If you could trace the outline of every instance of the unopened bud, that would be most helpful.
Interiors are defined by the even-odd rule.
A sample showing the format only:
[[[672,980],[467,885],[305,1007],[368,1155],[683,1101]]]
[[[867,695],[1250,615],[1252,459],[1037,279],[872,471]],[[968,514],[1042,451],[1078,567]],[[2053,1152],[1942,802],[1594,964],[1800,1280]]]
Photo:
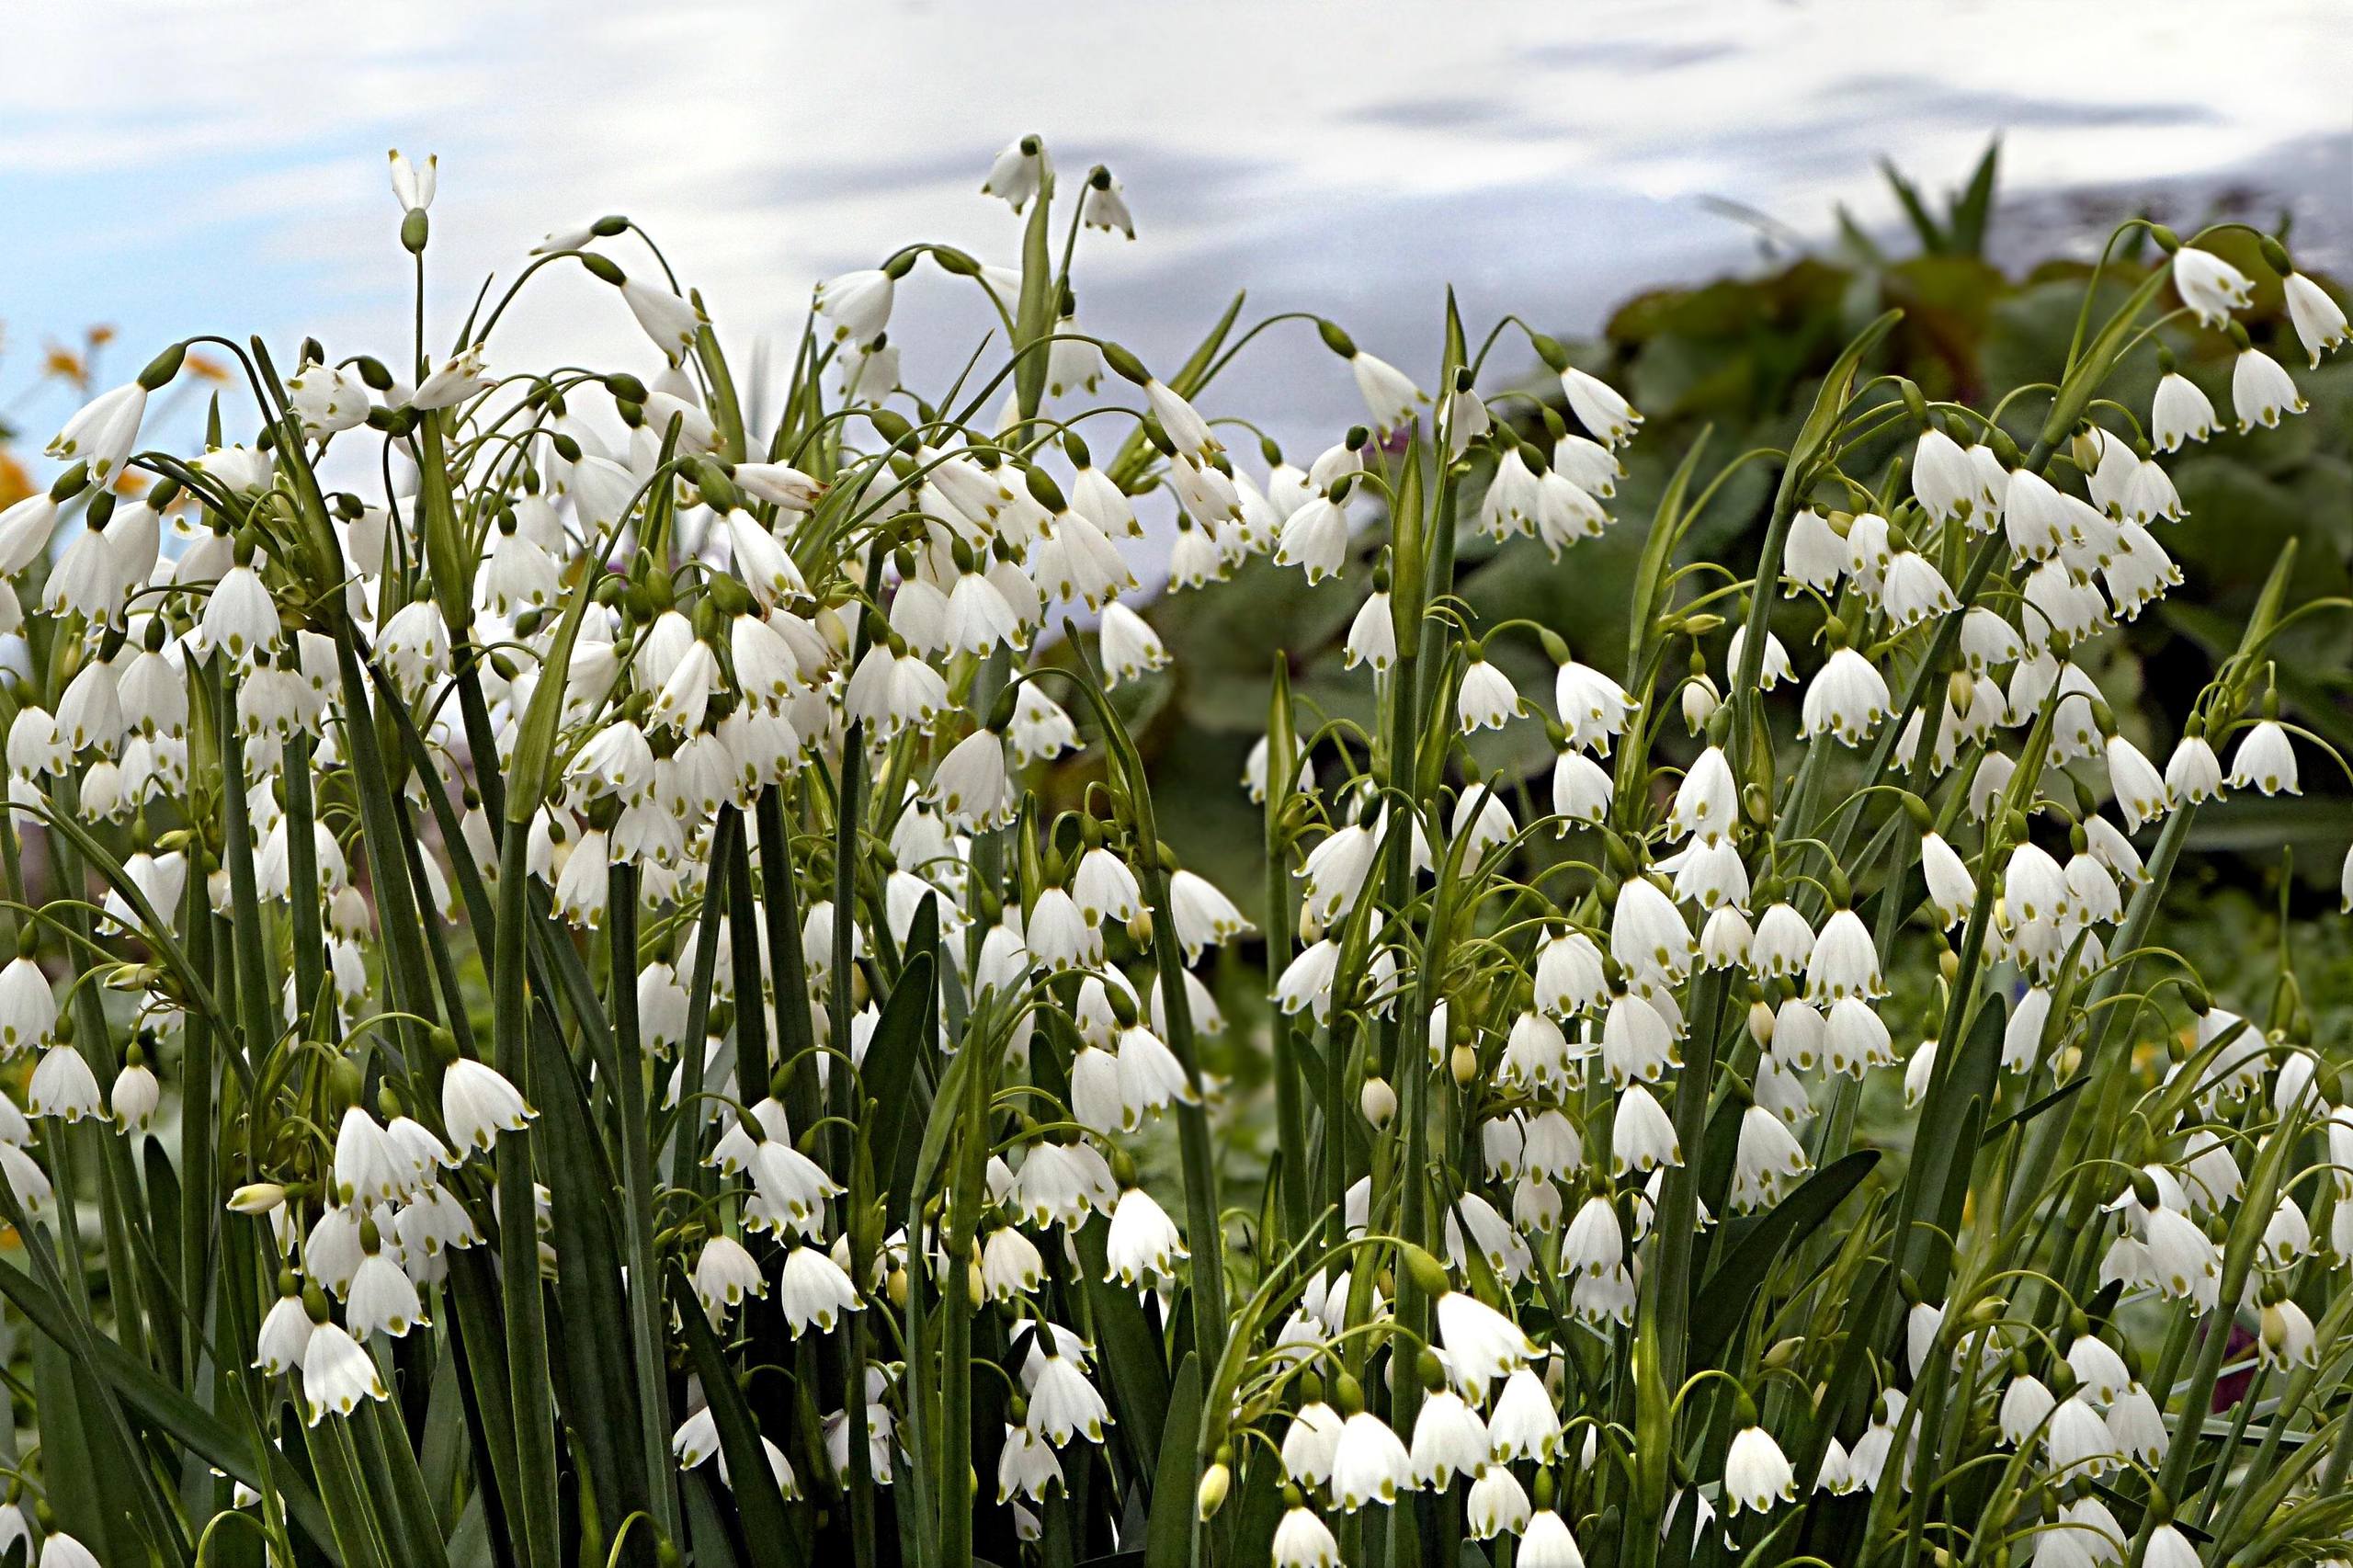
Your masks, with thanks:
[[[1385,1129],[1394,1118],[1397,1108],[1397,1097],[1394,1091],[1384,1078],[1375,1076],[1367,1078],[1360,1091],[1359,1100],[1360,1109],[1368,1122],[1377,1130]]]

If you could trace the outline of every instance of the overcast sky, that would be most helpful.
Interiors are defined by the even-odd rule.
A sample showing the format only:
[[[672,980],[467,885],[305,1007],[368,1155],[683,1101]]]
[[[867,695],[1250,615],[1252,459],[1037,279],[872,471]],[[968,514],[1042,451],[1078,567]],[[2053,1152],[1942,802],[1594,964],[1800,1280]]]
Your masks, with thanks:
[[[1841,199],[1876,226],[1895,216],[1873,163],[1884,152],[1935,190],[1961,180],[1991,131],[2006,131],[2006,189],[2022,198],[2082,187],[2207,189],[2249,182],[2296,206],[2304,232],[2336,248],[2353,230],[2353,98],[2343,83],[2353,14],[2345,5],[1972,3],[1638,5],[1097,5],[494,3],[126,5],[78,0],[16,8],[0,89],[0,194],[10,229],[0,282],[0,397],[21,386],[40,341],[103,320],[122,328],[126,366],[191,330],[320,335],[339,353],[404,343],[410,281],[384,172],[387,146],[441,155],[432,252],[434,338],[445,340],[485,270],[508,276],[542,232],[615,210],[642,221],[705,297],[736,359],[795,332],[813,280],[921,236],[1013,261],[1017,222],[975,189],[999,145],[1034,129],[1073,176],[1100,159],[1124,179],[1140,240],[1092,238],[1079,273],[1087,324],[1158,357],[1177,356],[1238,286],[1267,310],[1310,304],[1347,323],[1367,347],[1418,372],[1435,348],[1439,290],[1454,282],[1474,319],[1517,309],[1551,326],[1586,327],[1638,284],[1754,264],[1756,234],[1706,199],[1736,200],[1809,237],[1827,234]],[[613,295],[569,269],[516,317],[501,357],[653,360]],[[1354,400],[1336,367],[1303,339],[1271,352],[1240,390],[1284,395],[1279,424],[1345,421]],[[905,324],[935,331],[934,370],[967,350],[985,318],[928,270],[905,293]]]

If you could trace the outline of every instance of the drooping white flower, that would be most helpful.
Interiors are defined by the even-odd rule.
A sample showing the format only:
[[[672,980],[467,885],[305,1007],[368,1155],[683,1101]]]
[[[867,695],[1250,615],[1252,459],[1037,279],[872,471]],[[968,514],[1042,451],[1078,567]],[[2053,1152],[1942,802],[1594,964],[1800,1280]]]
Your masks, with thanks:
[[[1884,678],[1862,653],[1849,647],[1837,648],[1807,687],[1802,704],[1802,733],[1807,739],[1829,733],[1849,747],[1858,744],[1888,716],[1891,697]]]
[[[48,444],[44,454],[61,461],[87,463],[90,479],[99,484],[108,483],[117,476],[136,444],[149,392],[136,381],[104,392],[78,411]]]
[[[347,1416],[363,1399],[381,1402],[390,1398],[372,1358],[348,1333],[330,1321],[315,1321],[304,1345],[301,1365],[307,1426],[314,1426],[329,1412]]]
[[[2348,341],[2347,312],[2318,282],[2299,271],[2290,270],[2282,281],[2285,301],[2294,328],[2309,355],[2311,367],[2318,368],[2325,353]]]
[[[1751,1425],[1737,1432],[1731,1440],[1724,1463],[1723,1485],[1732,1514],[1737,1515],[1744,1507],[1760,1512],[1769,1510],[1775,1501],[1788,1501],[1795,1496],[1793,1468],[1774,1438],[1760,1426]]]
[[[2265,719],[2251,727],[2241,739],[2234,753],[2228,782],[2233,789],[2257,788],[2266,797],[2282,791],[2292,795],[2301,793],[2296,759],[2286,732],[2276,721]]]
[[[2235,267],[2211,252],[2185,244],[2175,250],[2171,260],[2173,281],[2184,302],[2205,326],[2215,329],[2227,325],[2233,311],[2248,308],[2252,301],[2253,282]]]
[[[2238,429],[2244,434],[2256,427],[2275,428],[2282,415],[2303,413],[2310,406],[2286,370],[2262,351],[2249,347],[2240,352],[2234,365],[2233,399]]]
[[[1573,414],[1595,438],[1613,449],[1630,439],[1643,420],[1621,394],[1598,379],[1572,366],[1560,371],[1560,381]]]
[[[492,1149],[499,1131],[520,1131],[536,1115],[512,1084],[493,1066],[462,1056],[445,1068],[441,1094],[444,1120],[451,1139],[461,1153],[482,1153]]]

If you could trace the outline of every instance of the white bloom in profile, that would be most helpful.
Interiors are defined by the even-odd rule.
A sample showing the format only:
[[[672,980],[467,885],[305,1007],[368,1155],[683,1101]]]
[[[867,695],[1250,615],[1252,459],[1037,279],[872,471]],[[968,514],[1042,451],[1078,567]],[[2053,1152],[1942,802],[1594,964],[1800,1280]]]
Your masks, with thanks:
[[[982,727],[949,750],[934,773],[928,791],[949,821],[968,831],[983,831],[1011,822],[1017,803],[1006,762],[1005,736],[993,730]]]
[[[845,707],[851,717],[868,725],[875,735],[887,738],[908,729],[926,729],[948,707],[947,685],[941,673],[912,652],[893,634],[891,639],[871,645],[852,675],[845,694]]]
[[[1490,1440],[1484,1421],[1453,1389],[1442,1389],[1429,1393],[1416,1415],[1410,1452],[1415,1479],[1419,1485],[1449,1488],[1456,1475],[1475,1476],[1488,1463]]]
[[[1461,677],[1457,700],[1458,718],[1463,733],[1470,734],[1483,728],[1500,728],[1517,713],[1520,699],[1512,681],[1500,668],[1487,661],[1474,644]]]
[[[779,1304],[794,1334],[801,1334],[813,1324],[822,1332],[832,1332],[839,1312],[861,1310],[856,1289],[847,1273],[831,1257],[813,1247],[803,1245],[795,1247],[786,1257],[778,1291]]]
[[[71,1042],[51,1046],[35,1068],[27,1086],[27,1111],[35,1118],[54,1117],[69,1124],[105,1114],[105,1104],[96,1077],[77,1049]]]
[[[1040,138],[1032,133],[1017,139],[997,154],[982,187],[981,193],[1005,199],[1017,214],[1051,175],[1051,165]]]
[[[75,1537],[61,1530],[52,1530],[43,1541],[37,1568],[101,1568],[100,1559]],[[6,1540],[0,1540],[0,1550],[6,1550]]]
[[[1794,1497],[1795,1486],[1792,1466],[1770,1434],[1752,1424],[1733,1436],[1724,1462],[1723,1488],[1733,1515],[1737,1515],[1744,1507],[1759,1512],[1769,1510],[1775,1501],[1787,1501]]]
[[[2235,267],[2211,252],[2185,244],[2175,251],[2172,259],[2173,281],[2184,302],[2205,326],[2215,329],[2227,325],[2233,311],[2246,309],[2252,302],[2253,282]]]
[[[1778,1201],[1789,1184],[1812,1168],[1803,1148],[1774,1113],[1761,1105],[1753,1105],[1743,1114],[1737,1144],[1734,1177],[1730,1201],[1733,1210],[1742,1210]]]
[[[2053,1472],[2062,1477],[2097,1477],[2118,1464],[2121,1456],[2106,1424],[2080,1392],[2059,1403],[2044,1430],[2047,1459]]]
[[[434,369],[416,388],[409,400],[409,407],[428,411],[455,406],[488,390],[494,382],[486,369],[484,344],[469,345]]]
[[[733,1237],[718,1233],[708,1238],[698,1256],[691,1280],[696,1294],[715,1331],[723,1325],[727,1311],[741,1304],[747,1295],[766,1298],[769,1285],[752,1254]]]
[[[1170,877],[1169,887],[1176,937],[1189,963],[1197,960],[1204,948],[1223,943],[1255,928],[1230,898],[1201,876],[1181,869]]]
[[[1281,526],[1273,558],[1277,565],[1302,567],[1311,585],[1338,574],[1347,556],[1348,535],[1347,517],[1339,504],[1324,494],[1308,499],[1290,515]]]
[[[2311,367],[2318,368],[2325,352],[2344,345],[2348,339],[2347,312],[2312,278],[2291,269],[2283,279],[2283,290],[2291,323],[2309,355]]]
[[[1836,649],[1807,687],[1802,704],[1801,733],[1808,740],[1828,733],[1848,746],[1858,745],[1889,715],[1890,693],[1884,678],[1862,653],[1847,646]]]
[[[1554,1509],[1547,1508],[1534,1512],[1523,1528],[1513,1562],[1524,1568],[1584,1568],[1584,1559],[1566,1521]]]
[[[1100,647],[1105,667],[1107,687],[1115,687],[1166,666],[1171,659],[1157,632],[1141,617],[1122,604],[1115,602],[1105,607],[1100,626]]]
[[[2200,733],[2186,733],[2169,758],[2164,776],[2166,787],[2177,804],[2198,804],[2220,796],[2224,781],[2220,762],[2211,745]]]
[[[1342,1562],[1337,1542],[1329,1528],[1309,1508],[1302,1505],[1288,1507],[1275,1532],[1270,1549],[1275,1568],[1341,1568]]]
[[[1352,622],[1344,645],[1344,667],[1351,669],[1368,664],[1376,675],[1385,674],[1395,661],[1397,653],[1394,621],[1390,594],[1378,590],[1367,597]],[[1253,799],[1263,799],[1263,792]]]
[[[136,444],[148,397],[147,389],[135,381],[101,394],[73,415],[44,449],[47,456],[67,463],[86,462],[91,481],[103,485],[117,476]]]
[[[1473,1538],[1486,1541],[1505,1533],[1518,1534],[1531,1523],[1530,1501],[1523,1486],[1506,1465],[1491,1464],[1472,1485],[1465,1500],[1465,1518]]]
[[[392,190],[404,212],[429,209],[435,197],[438,180],[438,154],[428,155],[421,166],[415,164],[398,149],[388,151]]]
[[[1029,1425],[1058,1447],[1067,1444],[1075,1433],[1094,1442],[1103,1441],[1103,1427],[1112,1420],[1101,1395],[1087,1380],[1074,1358],[1061,1353],[1057,1344],[1051,1342],[1040,1346],[1042,1351],[1030,1393]]]
[[[2142,1561],[2145,1568],[2204,1568],[2200,1557],[2194,1544],[2177,1526],[2168,1521],[2158,1525],[2151,1534]]]
[[[872,345],[886,329],[894,301],[895,281],[889,272],[870,268],[841,274],[817,284],[813,303],[817,313],[834,324],[833,338],[837,342],[847,341],[861,347]]]
[[[1807,962],[1807,1000],[1824,1005],[1849,997],[1868,999],[1886,994],[1875,943],[1869,927],[1852,909],[1842,908],[1834,913],[1816,937]]]
[[[1329,1480],[1344,1424],[1336,1411],[1327,1403],[1316,1400],[1302,1407],[1286,1430],[1280,1447],[1285,1473],[1292,1483],[1310,1488],[1322,1486]]]
[[[1679,1141],[1672,1121],[1648,1088],[1640,1084],[1631,1084],[1620,1092],[1614,1119],[1611,1145],[1611,1173],[1614,1177],[1663,1165],[1681,1165],[1682,1158]]]
[[[653,287],[634,278],[627,278],[619,285],[622,297],[635,320],[658,349],[675,362],[693,348],[703,320],[696,305],[669,289]]]
[[[1149,1193],[1138,1186],[1124,1190],[1114,1207],[1106,1243],[1107,1283],[1116,1282],[1131,1289],[1143,1288],[1157,1279],[1174,1278],[1176,1263],[1189,1256],[1173,1220]]]
[[[2264,719],[2249,729],[2240,741],[2234,756],[2228,784],[2234,789],[2257,788],[2266,797],[2282,791],[2292,795],[2301,793],[2296,759],[2286,731],[2275,720]]]
[[[128,1131],[144,1131],[149,1127],[160,1100],[160,1084],[153,1071],[146,1065],[142,1055],[135,1045],[110,1090],[108,1105],[118,1125]]]
[[[1729,835],[1736,824],[1739,792],[1728,758],[1721,746],[1710,745],[1686,772],[1673,799],[1666,823],[1672,838],[1695,837],[1702,844],[1711,845]]]
[[[1438,1298],[1436,1308],[1438,1336],[1456,1376],[1482,1388],[1494,1380],[1523,1368],[1547,1351],[1504,1313],[1464,1292],[1449,1290]]]
[[[1630,439],[1643,420],[1621,394],[1598,379],[1572,366],[1559,372],[1563,392],[1575,417],[1596,439],[1614,449]]]
[[[1614,738],[1623,733],[1630,718],[1641,706],[1613,678],[1574,660],[1560,666],[1555,676],[1556,711],[1574,745],[1607,756]]]
[[[363,1257],[350,1282],[347,1301],[347,1314],[353,1337],[363,1340],[379,1332],[393,1337],[404,1337],[410,1328],[431,1322],[423,1312],[416,1287],[398,1263],[384,1255],[381,1246],[368,1248],[369,1229],[363,1225]]]
[[[363,1399],[382,1402],[390,1397],[372,1358],[347,1331],[330,1321],[315,1321],[303,1347],[301,1363],[306,1425],[315,1426],[327,1412],[347,1416]]]
[[[512,1084],[494,1068],[472,1059],[460,1057],[445,1069],[441,1094],[444,1120],[453,1142],[461,1153],[488,1152],[499,1131],[520,1131],[536,1115]]]
[[[1948,929],[1965,920],[1975,901],[1976,891],[1973,878],[1959,853],[1938,834],[1932,831],[1923,837],[1921,847],[1922,869],[1931,906]]]
[[[283,1292],[264,1318],[256,1337],[256,1353],[252,1366],[273,1377],[299,1365],[313,1326],[298,1289]]]
[[[1347,1418],[1334,1452],[1331,1483],[1334,1497],[1343,1511],[1354,1513],[1370,1503],[1392,1504],[1413,1483],[1413,1466],[1407,1448],[1384,1422],[1371,1413],[1361,1411]]]
[[[1559,1451],[1563,1436],[1559,1415],[1549,1391],[1532,1368],[1523,1367],[1510,1375],[1496,1400],[1487,1423],[1495,1459],[1548,1463]]]
[[[2258,426],[2276,427],[2283,415],[2305,413],[2309,404],[2283,367],[2258,349],[2244,349],[2235,360],[2233,377],[2233,401],[2238,428],[2243,434]]]
[[[2158,451],[2176,452],[2187,442],[2210,438],[2218,422],[2211,401],[2198,386],[2177,371],[2169,370],[2162,377],[2154,397],[2151,420],[2153,440]]]
[[[1377,430],[1385,433],[1413,423],[1418,407],[1429,400],[1402,370],[1374,356],[1358,350],[1348,361],[1358,392]]]
[[[32,957],[21,953],[0,971],[0,1055],[12,1056],[25,1049],[47,1045],[53,1039],[59,1012],[48,977]]]

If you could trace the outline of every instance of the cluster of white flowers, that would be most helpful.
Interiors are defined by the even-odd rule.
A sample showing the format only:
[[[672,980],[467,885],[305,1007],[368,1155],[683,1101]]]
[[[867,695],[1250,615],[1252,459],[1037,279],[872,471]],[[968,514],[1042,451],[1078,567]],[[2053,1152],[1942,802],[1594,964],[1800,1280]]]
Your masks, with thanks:
[[[1471,1538],[1515,1537],[1522,1568],[1573,1568],[1606,1513],[1648,1545],[1807,1499],[1870,1493],[1872,1526],[1931,1506],[1915,1467],[2005,1446],[2029,1457],[2001,1505],[2044,1520],[2035,1561],[2108,1562],[2134,1534],[2086,1483],[2134,1467],[2177,1494],[2224,1352],[2222,1311],[2250,1314],[2257,1366],[2292,1379],[2324,1354],[2311,1302],[2353,1250],[2353,1115],[2291,1005],[2255,1028],[2182,975],[2124,990],[2189,811],[2233,791],[2297,791],[2300,747],[2251,642],[2158,767],[2076,657],[2182,581],[2159,538],[2183,505],[2157,454],[2212,435],[2212,404],[2168,359],[2149,417],[2092,396],[2124,335],[2098,337],[2029,452],[1986,415],[1899,390],[1824,392],[1835,437],[1795,452],[1755,576],[1637,602],[1637,660],[1622,682],[1572,654],[1577,627],[1466,626],[1447,578],[1456,522],[1561,552],[1603,533],[1643,415],[1548,338],[1530,337],[1565,406],[1520,430],[1488,410],[1458,352],[1430,398],[1326,321],[1368,420],[1305,466],[1238,462],[1196,404],[1223,332],[1173,381],[1081,326],[1045,228],[1055,175],[1034,137],[999,156],[983,189],[1029,216],[1021,270],[926,244],[819,286],[779,428],[752,432],[702,302],[623,219],[547,236],[523,276],[570,267],[616,291],[659,362],[643,375],[503,366],[495,302],[438,361],[238,347],[261,420],[183,456],[141,447],[147,402],[182,372],[186,343],[73,417],[51,445],[57,482],[0,515],[0,630],[28,639],[7,709],[8,796],[59,881],[0,976],[0,1051],[33,1056],[22,1108],[0,1096],[0,1172],[20,1223],[55,1220],[84,1126],[189,1118],[219,1336],[249,1335],[257,1434],[362,1415],[421,1363],[389,1342],[460,1335],[514,1399],[510,1520],[555,1466],[547,1315],[628,1299],[622,1376],[676,1465],[785,1502],[839,1494],[866,1531],[878,1489],[912,1484],[969,1551],[961,1464],[995,1462],[994,1501],[1030,1540],[1085,1472],[1132,1486],[1139,1449],[1109,1451],[1141,1374],[1114,1322],[1183,1323],[1201,1385],[1199,1519],[1256,1474],[1275,1563],[1325,1568],[1363,1552],[1368,1511],[1444,1494]],[[1140,516],[1167,497],[1169,590],[1199,588],[1259,559],[1362,597],[1344,640],[1381,723],[1298,732],[1286,697],[1244,780],[1276,851],[1265,966],[1285,1147],[1250,1253],[1222,1225],[1198,1040],[1227,1028],[1205,970],[1255,925],[1165,845],[1114,692],[1172,664],[1135,602],[1162,557]],[[1718,1363],[1692,1331],[1698,1250],[1740,1291],[1730,1217],[1771,1214],[1847,1155],[1863,1085],[1898,1074],[1927,1145],[1995,1105],[2018,1127],[1990,1187],[1915,1164],[1897,1203],[1775,1300],[1843,1329],[1792,1351],[1793,1320]],[[893,302],[922,260],[982,290],[1016,346],[998,373],[935,404],[901,387]],[[2233,335],[2238,426],[2270,426],[2305,403],[2236,321],[2255,286],[2214,252],[2160,233],[2184,313]],[[2115,1015],[2176,988],[2197,1021],[2169,1075],[2127,1095]],[[2343,310],[2262,240],[2313,362],[2347,338]],[[1542,730],[1552,788],[1472,767],[1466,737]],[[1942,965],[1929,1026],[1890,1013],[1899,941],[1930,944]],[[393,156],[404,244],[424,256],[436,171]],[[1119,182],[1095,170],[1068,225],[1134,236]],[[2054,1256],[1964,1247],[1969,1226],[2068,1224]],[[2144,1562],[2200,1560],[2163,1505],[2135,1505]],[[1526,635],[1553,665],[1549,712],[1492,653]],[[1107,771],[1056,808],[1037,770],[1095,745]],[[1797,685],[1795,768],[1776,765],[1763,693]],[[792,1380],[788,1398],[713,1377],[733,1350]],[[1840,470],[1846,449],[1901,434],[1885,483]],[[2173,1325],[2163,1350],[2128,1346],[2118,1312],[2146,1303]],[[669,1474],[631,1494],[666,1540],[682,1517]],[[1847,1338],[1856,1398],[1816,1409]],[[2107,1145],[2065,1137],[2078,1098],[2097,1108]],[[1180,1151],[1175,1200],[1144,1178]]]

